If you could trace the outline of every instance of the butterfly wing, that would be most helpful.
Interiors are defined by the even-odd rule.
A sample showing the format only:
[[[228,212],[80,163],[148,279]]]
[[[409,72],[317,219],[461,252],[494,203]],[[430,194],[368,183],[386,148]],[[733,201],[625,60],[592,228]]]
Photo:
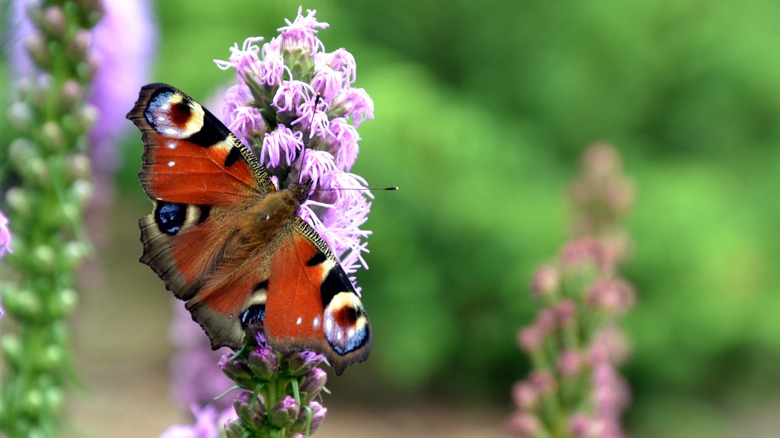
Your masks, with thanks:
[[[327,246],[315,230],[300,218],[296,218],[274,255],[267,287],[266,311],[264,325],[269,342],[282,351],[308,349],[324,353],[337,374],[353,363],[365,360],[369,354],[372,335],[369,321],[358,295],[349,279]]]
[[[228,278],[236,273],[224,273],[226,269],[249,269],[235,264],[230,260],[266,249],[236,246],[236,238],[240,236],[242,220],[247,210],[275,189],[265,169],[248,149],[211,113],[177,88],[165,84],[148,84],[141,89],[138,100],[128,116],[141,131],[144,144],[143,164],[139,176],[142,186],[154,205],[153,213],[139,220],[144,251],[140,260],[151,267],[163,280],[168,288],[180,299],[190,300],[199,295],[210,277]],[[234,283],[224,282],[222,290],[212,291],[206,307],[202,306],[192,315],[208,334],[215,348],[225,345],[239,347],[244,333],[237,318],[232,318],[251,297],[251,293],[236,287]],[[226,261],[226,254],[233,258]]]

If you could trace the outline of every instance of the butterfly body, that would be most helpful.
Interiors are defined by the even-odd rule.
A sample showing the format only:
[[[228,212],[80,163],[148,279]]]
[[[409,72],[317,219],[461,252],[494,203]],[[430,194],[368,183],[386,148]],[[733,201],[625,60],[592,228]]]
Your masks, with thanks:
[[[139,180],[154,206],[152,213],[139,221],[144,251],[141,260],[157,273],[176,297],[186,301],[186,307],[208,335],[213,348],[224,346],[239,348],[247,330],[262,328],[270,344],[281,351],[312,350],[324,354],[339,375],[351,363],[365,360],[370,350],[371,331],[367,316],[353,285],[320,235],[298,215],[298,209],[308,196],[310,184],[293,184],[286,189],[277,190],[260,161],[221,122],[196,102],[174,87],[163,84],[151,84],[142,88],[137,103],[128,115],[141,131],[145,147]]]

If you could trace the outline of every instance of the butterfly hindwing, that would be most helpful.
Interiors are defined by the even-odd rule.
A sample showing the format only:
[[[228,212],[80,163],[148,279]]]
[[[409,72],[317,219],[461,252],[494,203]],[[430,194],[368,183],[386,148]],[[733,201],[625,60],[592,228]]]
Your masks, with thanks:
[[[370,349],[372,335],[369,322],[359,297],[348,277],[315,230],[301,219],[296,218],[290,234],[282,243],[274,255],[268,286],[266,304],[265,331],[270,341],[282,350],[303,349],[312,349],[325,354],[338,375],[349,365],[366,359]]]

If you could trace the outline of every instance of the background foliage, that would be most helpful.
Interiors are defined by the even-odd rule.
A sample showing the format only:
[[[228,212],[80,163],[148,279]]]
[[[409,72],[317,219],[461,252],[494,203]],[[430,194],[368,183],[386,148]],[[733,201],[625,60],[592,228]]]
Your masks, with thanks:
[[[358,62],[358,84],[374,98],[376,119],[361,126],[362,152],[354,170],[374,185],[399,185],[400,192],[378,194],[368,226],[373,232],[368,259],[371,269],[357,276],[377,334],[371,360],[330,385],[375,401],[438,394],[509,407],[509,385],[524,374],[526,365],[515,344],[515,331],[534,315],[526,287],[534,267],[555,254],[568,235],[567,183],[575,174],[580,150],[596,139],[615,143],[638,190],[637,206],[627,225],[637,248],[626,275],[638,286],[639,303],[627,321],[635,356],[626,369],[635,396],[626,427],[637,436],[721,436],[732,413],[773,402],[780,371],[780,294],[780,233],[780,206],[773,194],[780,185],[780,27],[780,3],[769,0],[746,0],[738,5],[724,0],[557,2],[485,0],[365,2],[354,0],[333,0],[304,3],[333,27],[319,34],[329,50],[345,46]],[[203,1],[168,0],[157,5],[161,35],[154,80],[173,84],[204,101],[233,78],[213,65],[212,59],[227,59],[229,46],[251,35],[272,36],[284,17],[293,17],[298,2],[234,1],[225,6]],[[141,145],[134,131],[125,142],[122,199],[147,209],[135,175],[140,165]]]

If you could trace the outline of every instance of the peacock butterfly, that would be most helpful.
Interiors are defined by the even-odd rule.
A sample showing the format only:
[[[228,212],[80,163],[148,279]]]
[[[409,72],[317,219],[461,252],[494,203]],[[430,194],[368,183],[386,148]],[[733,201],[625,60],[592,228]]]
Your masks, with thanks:
[[[153,204],[153,212],[139,221],[143,254],[140,260],[154,271],[177,298],[186,301],[186,307],[208,336],[214,349],[224,346],[239,348],[248,329],[263,329],[269,344],[281,351],[310,350],[324,354],[338,375],[350,364],[365,360],[369,354],[372,334],[368,318],[354,287],[337,260],[319,234],[296,213],[309,194],[311,183],[296,184],[278,191],[264,167],[249,148],[212,114],[183,92],[167,84],[149,84],[141,88],[136,104],[127,116],[141,131],[144,145],[143,162],[139,175],[141,185]]]

